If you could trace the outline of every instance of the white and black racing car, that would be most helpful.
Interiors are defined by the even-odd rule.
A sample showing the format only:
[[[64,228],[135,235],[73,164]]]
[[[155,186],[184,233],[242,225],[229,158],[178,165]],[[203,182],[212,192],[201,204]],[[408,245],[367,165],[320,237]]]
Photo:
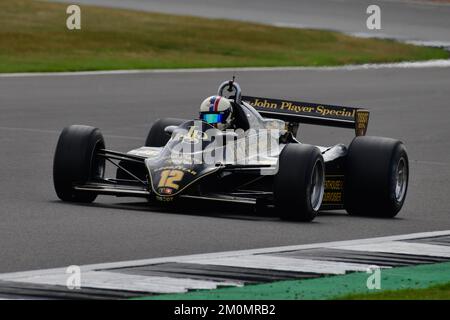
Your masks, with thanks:
[[[219,130],[209,123],[199,119],[187,120],[168,118],[157,120],[150,129],[144,146],[126,153],[108,150],[100,130],[91,126],[73,125],[65,128],[60,135],[54,156],[53,175],[56,194],[62,201],[79,202],[92,202],[99,195],[142,197],[165,205],[168,201],[175,204],[186,198],[210,201],[221,201],[253,204],[258,208],[273,207],[282,219],[305,221],[312,221],[320,210],[345,209],[349,214],[380,217],[394,217],[403,206],[408,186],[408,156],[404,145],[401,141],[382,137],[366,136],[369,114],[367,110],[356,108],[246,96],[242,96],[240,86],[233,80],[220,84],[218,96],[226,96],[232,102],[237,130]],[[348,146],[341,144],[324,147],[301,143],[296,139],[298,127],[301,123],[341,127],[354,129],[356,136]],[[117,169],[114,177],[105,177],[105,163],[113,164]]]

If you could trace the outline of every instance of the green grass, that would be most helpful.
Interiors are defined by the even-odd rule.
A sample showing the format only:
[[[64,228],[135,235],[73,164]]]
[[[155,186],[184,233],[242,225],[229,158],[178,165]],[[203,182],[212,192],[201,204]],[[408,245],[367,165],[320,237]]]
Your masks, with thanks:
[[[352,300],[450,300],[450,282],[443,285],[438,285],[423,289],[412,289],[396,290],[384,291],[379,293],[365,294],[351,295],[342,297],[339,299]]]
[[[141,299],[160,300],[265,300],[292,300],[361,299],[449,299],[450,267],[450,262],[383,269],[381,273],[381,290],[368,290],[367,285],[367,280],[370,275],[364,272],[356,272],[343,275],[329,276],[312,279],[294,280],[281,281],[237,287],[228,287],[211,290],[196,290],[182,294],[165,294],[139,298]]]
[[[69,31],[66,27],[66,9],[68,5],[27,0],[0,0],[0,72],[61,71],[168,68],[272,66],[314,66],[405,61],[448,58],[450,54],[442,49],[418,47],[387,40],[360,39],[333,32],[275,27],[224,20],[214,20],[182,16],[138,12],[125,10],[100,8],[82,5],[82,30]]]

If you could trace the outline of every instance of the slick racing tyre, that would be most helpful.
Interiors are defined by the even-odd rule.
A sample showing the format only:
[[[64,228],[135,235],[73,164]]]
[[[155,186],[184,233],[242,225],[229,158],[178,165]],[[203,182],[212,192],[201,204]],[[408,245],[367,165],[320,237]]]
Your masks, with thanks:
[[[348,213],[352,215],[379,217],[395,217],[402,207],[406,197],[409,175],[409,166],[407,152],[402,142],[394,139],[378,137],[364,136],[360,136],[355,138],[350,145],[345,163],[346,173],[344,187],[344,206]]]
[[[145,147],[162,147],[166,145],[170,138],[170,135],[165,132],[164,129],[169,126],[177,126],[183,123],[188,120],[172,118],[163,118],[157,120],[152,126],[147,136],[145,143]],[[146,174],[145,170],[142,170],[142,165],[130,162],[122,161],[118,164],[124,168],[131,173],[142,180],[146,179]],[[132,176],[120,168],[118,168],[116,172],[116,178],[120,180],[135,180]]]
[[[323,199],[325,182],[324,161],[319,148],[309,145],[292,143],[285,146],[279,157],[279,167],[278,172],[274,178],[274,201],[275,207],[281,218],[286,220],[307,221],[312,221],[317,215]]]
[[[163,118],[157,120],[152,126],[150,130],[146,139],[145,146],[150,147],[162,147],[166,145],[170,138],[170,136],[163,130],[169,126],[178,126],[188,120],[173,118]]]
[[[105,160],[96,156],[97,151],[105,148],[105,144],[104,139],[99,129],[88,126],[80,125],[73,125],[65,128],[60,135],[55,152],[53,166],[53,175],[54,187],[57,195],[62,201],[83,202],[89,203],[95,200],[97,194],[92,192],[78,191],[74,190],[73,185],[76,183],[82,184],[93,179],[104,177],[105,165]]]

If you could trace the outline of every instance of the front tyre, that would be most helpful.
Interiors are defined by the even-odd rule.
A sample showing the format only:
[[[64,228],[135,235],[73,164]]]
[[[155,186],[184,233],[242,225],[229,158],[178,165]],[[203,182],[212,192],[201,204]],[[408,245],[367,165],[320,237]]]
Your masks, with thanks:
[[[169,126],[178,126],[188,120],[173,118],[162,118],[154,122],[149,131],[145,141],[145,147],[164,147],[167,143],[170,140],[171,136],[165,132],[165,128]],[[127,161],[120,161],[119,165],[136,176],[143,180],[147,179],[145,170],[142,170],[142,165]],[[134,180],[134,178],[122,169],[117,167],[116,175],[116,179],[121,180]]]
[[[274,178],[274,201],[275,207],[279,212],[280,217],[286,220],[307,221],[311,221],[316,217],[322,203],[325,182],[324,161],[320,150],[316,147],[304,144],[289,144],[284,147],[279,157],[279,167],[278,172]]]
[[[104,139],[99,129],[88,126],[80,125],[73,125],[63,129],[58,141],[54,157],[53,168],[53,175],[54,187],[57,195],[62,201],[80,202],[84,202],[88,203],[94,201],[97,196],[97,193],[74,190],[74,184],[83,184],[91,180],[104,177],[105,160],[96,156],[98,150],[105,148]]]
[[[169,126],[178,126],[187,121],[188,120],[173,118],[164,118],[156,120],[152,126],[148,134],[146,139],[145,146],[150,147],[164,147],[170,139],[170,135],[165,132],[165,128]]]
[[[409,175],[409,165],[407,153],[404,144],[400,141],[388,138],[367,136],[355,137],[349,147],[346,162],[346,175],[344,187],[344,206],[348,213],[352,215],[390,218],[396,216],[402,207],[406,197]]]

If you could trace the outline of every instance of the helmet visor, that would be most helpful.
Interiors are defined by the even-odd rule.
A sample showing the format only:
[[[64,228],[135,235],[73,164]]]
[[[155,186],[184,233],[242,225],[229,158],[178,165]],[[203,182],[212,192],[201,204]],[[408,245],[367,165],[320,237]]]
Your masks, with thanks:
[[[225,118],[223,114],[219,113],[202,113],[201,116],[201,120],[202,120],[210,124],[221,123],[222,123]]]

